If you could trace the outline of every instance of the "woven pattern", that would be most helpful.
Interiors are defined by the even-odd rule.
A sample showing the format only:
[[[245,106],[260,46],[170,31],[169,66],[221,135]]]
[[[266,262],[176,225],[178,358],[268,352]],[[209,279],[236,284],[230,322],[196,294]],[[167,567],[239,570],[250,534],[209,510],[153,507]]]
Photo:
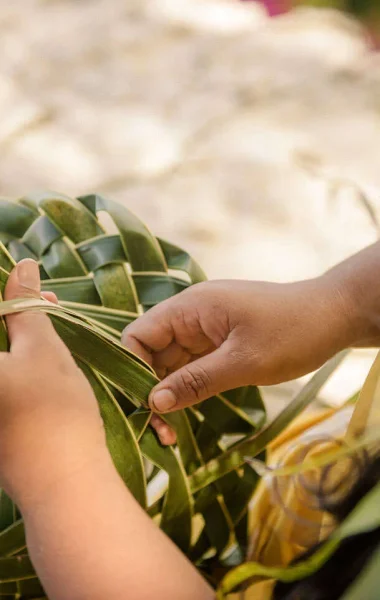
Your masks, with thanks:
[[[190,283],[195,283],[205,278],[201,269],[180,249],[154,237],[140,220],[119,205],[94,195],[74,200],[55,194],[42,194],[24,198],[10,208],[8,203],[0,204],[0,238],[16,261],[28,257],[40,261],[42,279],[65,279],[66,281],[45,284],[45,290],[54,288],[61,300],[103,306],[132,313],[131,317],[136,316],[140,307],[146,309],[182,290]],[[96,218],[98,211],[107,211],[118,230],[118,234],[108,234]],[[188,273],[188,282],[167,274],[170,268]]]
[[[239,564],[244,558],[247,545],[247,506],[257,483],[257,475],[246,465],[237,464],[235,469],[211,484],[191,481],[192,474],[208,462],[224,453],[233,440],[250,436],[264,423],[265,413],[259,392],[255,387],[240,388],[210,399],[197,407],[169,415],[170,423],[177,431],[179,453],[170,448],[162,448],[148,425],[149,413],[128,391],[128,380],[124,387],[110,375],[105,379],[88,359],[88,363],[79,361],[95,392],[105,424],[108,445],[116,466],[128,487],[152,517],[159,518],[161,527],[197,565],[210,575],[226,563],[220,557],[226,553],[229,557],[226,564]],[[53,193],[42,193],[25,197],[16,201],[0,200],[0,266],[9,271],[9,254],[17,261],[27,257],[37,260],[40,266],[43,289],[56,292],[62,306],[96,322],[100,329],[116,340],[125,326],[144,311],[195,283],[205,280],[204,272],[185,251],[152,235],[143,223],[122,206],[94,194],[74,199]],[[22,521],[11,501],[3,492],[0,499],[0,598],[38,598],[44,595],[25,553],[25,542]],[[66,330],[54,321],[58,331],[77,358]],[[157,485],[162,470],[168,474],[168,484]],[[133,461],[133,474],[127,466]]]

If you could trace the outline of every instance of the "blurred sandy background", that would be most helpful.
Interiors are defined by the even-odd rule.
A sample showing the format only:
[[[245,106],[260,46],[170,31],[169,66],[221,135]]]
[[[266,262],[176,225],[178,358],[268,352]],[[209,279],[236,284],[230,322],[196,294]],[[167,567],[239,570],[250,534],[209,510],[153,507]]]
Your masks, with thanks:
[[[197,258],[211,278],[229,277],[256,278],[284,281],[312,276],[376,239],[380,230],[376,222],[380,217],[380,54],[370,53],[364,33],[356,23],[335,12],[304,9],[271,21],[259,5],[231,0],[27,0],[16,3],[0,0],[0,195],[17,196],[34,189],[49,188],[69,194],[97,191],[125,203],[158,234],[184,246]],[[361,384],[374,352],[358,353],[325,390],[324,399],[339,401]],[[292,393],[296,383],[273,390],[279,395]]]

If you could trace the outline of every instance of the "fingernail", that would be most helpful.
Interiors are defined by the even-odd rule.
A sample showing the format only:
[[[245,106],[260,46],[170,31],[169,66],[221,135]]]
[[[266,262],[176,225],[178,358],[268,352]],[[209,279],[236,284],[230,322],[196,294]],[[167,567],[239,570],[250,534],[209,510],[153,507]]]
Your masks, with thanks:
[[[34,291],[39,292],[40,288],[40,276],[38,264],[34,260],[30,259],[23,259],[17,266],[17,274],[20,285]]]
[[[151,398],[151,402],[153,405],[155,410],[159,412],[165,412],[171,409],[176,405],[177,401],[175,396],[173,392],[168,389],[164,389],[153,393]]]

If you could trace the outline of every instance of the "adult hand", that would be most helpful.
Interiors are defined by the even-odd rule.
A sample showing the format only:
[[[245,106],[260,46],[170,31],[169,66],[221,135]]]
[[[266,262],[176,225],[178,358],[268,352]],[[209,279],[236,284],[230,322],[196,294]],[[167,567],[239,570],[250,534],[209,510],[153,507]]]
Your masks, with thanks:
[[[189,406],[229,389],[248,384],[270,385],[298,377],[317,368],[338,351],[355,342],[354,311],[344,287],[332,278],[325,276],[316,279],[290,284],[281,284],[241,281],[217,281],[198,284],[156,306],[125,329],[123,336],[124,344],[152,365],[162,380],[152,391],[149,400],[152,411],[165,413]]]

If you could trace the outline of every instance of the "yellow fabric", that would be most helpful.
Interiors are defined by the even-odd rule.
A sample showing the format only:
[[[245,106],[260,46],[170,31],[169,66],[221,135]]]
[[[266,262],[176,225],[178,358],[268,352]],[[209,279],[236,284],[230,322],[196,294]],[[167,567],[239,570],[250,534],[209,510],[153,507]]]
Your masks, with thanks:
[[[311,494],[305,494],[304,484],[295,477],[285,477],[277,479],[278,493],[274,495],[272,484],[264,477],[258,486],[250,512],[251,547],[248,559],[270,566],[283,566],[287,564],[303,551],[318,542],[330,532],[334,523],[328,523],[326,514],[313,507]],[[278,439],[269,449],[268,458],[268,466],[288,466],[298,464],[314,457],[336,449],[336,439],[344,436],[351,411],[350,408],[345,419],[334,419],[337,411],[326,410],[323,414],[309,415],[298,419],[288,428],[280,443]],[[317,474],[310,474],[307,482],[317,484]],[[326,434],[322,432],[330,431],[331,441],[325,439]],[[318,436],[322,439],[318,443]]]
[[[303,482],[294,477],[269,478],[264,476],[255,493],[250,510],[250,523],[251,545],[247,559],[269,566],[286,566],[298,555],[328,536],[335,525],[327,514],[310,505],[311,494],[305,500]],[[379,353],[364,384],[358,401],[354,407],[348,406],[338,409],[330,409],[300,416],[279,436],[269,445],[267,465],[273,467],[294,465],[335,449],[344,438],[351,440],[378,430],[380,422],[380,353]],[[247,591],[229,595],[227,600],[271,600],[275,581],[261,581],[251,586]],[[332,468],[333,482],[345,481],[343,475],[349,475],[349,463],[343,459]],[[318,483],[322,471],[308,474],[308,482]],[[280,498],[273,493],[273,480],[280,480]]]
[[[302,497],[302,486],[292,477],[285,477],[281,490],[281,501],[273,495],[270,482],[264,477],[256,490],[250,511],[251,546],[247,559],[269,566],[284,566],[290,563],[295,557],[327,536],[335,525],[325,513],[308,506],[309,502]],[[344,436],[352,414],[352,407],[343,410],[329,409],[298,417],[268,448],[268,466],[286,466],[296,464],[336,448],[336,440]],[[254,584],[245,592],[228,596],[228,600],[271,600],[274,581],[265,581]],[[326,439],[327,431],[331,441]]]

